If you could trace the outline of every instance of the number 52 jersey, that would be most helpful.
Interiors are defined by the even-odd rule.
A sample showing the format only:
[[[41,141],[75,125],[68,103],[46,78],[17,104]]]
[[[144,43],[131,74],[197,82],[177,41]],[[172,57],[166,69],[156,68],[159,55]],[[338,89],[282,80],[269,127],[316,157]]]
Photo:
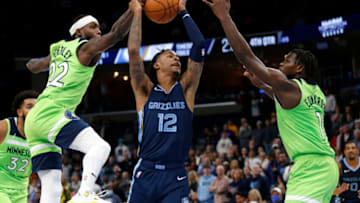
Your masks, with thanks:
[[[143,109],[138,113],[139,127],[139,134],[138,136],[140,148],[139,155],[142,159],[164,164],[171,163],[182,163],[186,160],[192,140],[192,124],[193,114],[188,107],[186,103],[182,88],[180,83],[176,82],[168,93],[159,85],[154,85],[151,92],[148,100]]]
[[[16,124],[16,118],[11,117],[6,120],[8,124],[8,131],[3,143],[0,144],[0,188],[21,189],[27,189],[28,184],[29,180],[28,179],[31,173],[31,160],[29,147],[25,138],[21,136],[17,129]]]

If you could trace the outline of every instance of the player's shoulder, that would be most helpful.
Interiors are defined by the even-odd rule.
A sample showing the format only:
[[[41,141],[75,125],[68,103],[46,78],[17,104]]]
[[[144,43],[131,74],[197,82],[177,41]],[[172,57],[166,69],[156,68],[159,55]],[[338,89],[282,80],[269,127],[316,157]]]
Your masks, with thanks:
[[[8,130],[8,123],[6,119],[2,120],[0,120],[0,144],[2,143],[4,139],[7,134]]]

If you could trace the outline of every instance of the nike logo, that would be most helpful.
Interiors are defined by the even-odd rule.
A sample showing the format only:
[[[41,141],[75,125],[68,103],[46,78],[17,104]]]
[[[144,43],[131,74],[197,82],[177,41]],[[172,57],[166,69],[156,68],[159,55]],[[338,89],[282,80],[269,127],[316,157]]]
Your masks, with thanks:
[[[344,170],[344,173],[346,173],[350,172],[350,170]]]
[[[163,90],[157,87],[154,87],[154,90],[157,91],[161,91]]]
[[[177,180],[179,181],[183,180],[188,176],[185,176],[181,177],[177,176]]]

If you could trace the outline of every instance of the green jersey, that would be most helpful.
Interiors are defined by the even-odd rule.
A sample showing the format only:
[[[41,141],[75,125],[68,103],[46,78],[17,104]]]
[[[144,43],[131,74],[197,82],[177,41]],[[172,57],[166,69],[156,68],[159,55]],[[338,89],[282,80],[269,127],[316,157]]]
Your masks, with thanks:
[[[87,67],[81,64],[78,59],[77,54],[77,50],[79,46],[88,40],[76,38],[75,40],[69,41],[62,40],[50,46],[50,57],[51,55],[50,70],[47,85],[45,90],[42,92],[37,101],[38,102],[45,98],[47,98],[52,102],[48,105],[56,105],[71,111],[74,112],[76,108],[81,102],[82,98],[85,93],[92,78],[95,68],[93,67]]]
[[[281,138],[285,148],[290,158],[293,160],[299,155],[312,154],[328,155],[334,157],[335,153],[329,144],[324,127],[324,110],[326,103],[325,97],[318,85],[308,83],[303,79],[292,79],[299,85],[301,92],[301,99],[299,104],[295,108],[288,110],[281,108],[280,104],[276,101],[276,109],[278,126]]]
[[[28,179],[31,173],[31,163],[30,150],[27,142],[25,138],[21,136],[17,129],[16,122],[16,118],[8,118],[6,120],[8,124],[8,131],[3,143],[0,144],[0,188],[22,189],[27,190],[29,180]]]
[[[83,43],[87,42],[87,40],[77,38],[71,41],[62,40],[50,46],[50,54],[51,58],[50,65],[50,70],[47,85],[43,92],[39,96],[36,104],[28,113],[25,123],[25,132],[30,148],[32,158],[33,157],[43,153],[52,152],[56,152],[61,153],[61,148],[54,143],[57,135],[64,126],[71,121],[71,114],[65,112],[75,112],[75,110],[81,101],[93,76],[96,65],[92,67],[88,67],[81,64],[78,59],[77,50]]]

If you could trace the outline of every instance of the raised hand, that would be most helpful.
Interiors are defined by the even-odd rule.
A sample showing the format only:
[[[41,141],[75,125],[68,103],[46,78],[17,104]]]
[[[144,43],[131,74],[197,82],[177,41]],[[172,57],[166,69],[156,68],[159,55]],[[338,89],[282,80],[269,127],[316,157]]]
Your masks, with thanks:
[[[141,13],[142,9],[143,1],[141,0],[131,0],[129,3],[129,7],[132,12],[135,12],[140,11]]]
[[[178,12],[183,11],[181,10],[186,10],[186,4],[187,0],[179,0],[179,8]]]
[[[230,0],[201,0],[210,7],[215,15],[220,19],[226,16],[227,15],[229,15],[229,12],[231,7]]]

